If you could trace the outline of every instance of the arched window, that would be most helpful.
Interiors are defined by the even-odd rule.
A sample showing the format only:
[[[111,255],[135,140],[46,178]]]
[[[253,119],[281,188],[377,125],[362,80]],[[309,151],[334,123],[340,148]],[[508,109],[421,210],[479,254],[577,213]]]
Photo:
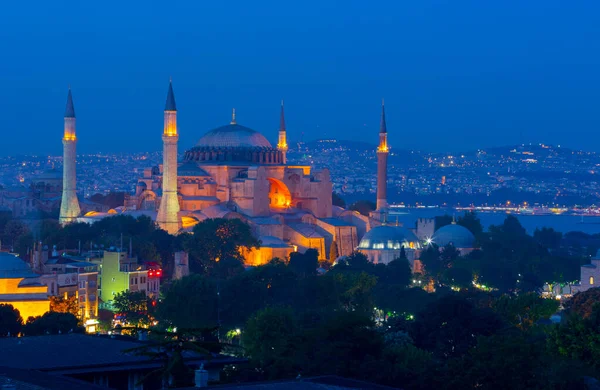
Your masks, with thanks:
[[[589,283],[590,285],[594,285],[594,278],[595,277],[591,276],[589,278]]]

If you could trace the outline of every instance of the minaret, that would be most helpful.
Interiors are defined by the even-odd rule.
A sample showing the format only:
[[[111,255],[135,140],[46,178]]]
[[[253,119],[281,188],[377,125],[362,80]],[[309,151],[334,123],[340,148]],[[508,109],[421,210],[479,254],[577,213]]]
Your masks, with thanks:
[[[177,128],[177,113],[174,95],[172,85],[170,81],[164,114],[164,129],[162,138],[163,142],[163,165],[162,188],[162,196],[157,217],[157,222],[161,228],[171,234],[176,234],[179,230],[181,226],[180,220],[178,214],[180,210],[177,189],[177,167],[178,163],[177,150],[178,135]]]
[[[379,145],[377,149],[377,201],[376,210],[381,213],[385,213],[388,207],[387,198],[387,164],[388,154],[387,133],[384,102],[382,100],[382,110],[379,137]]]
[[[282,99],[281,104],[280,121],[279,134],[277,148],[282,154],[283,164],[287,164],[287,159],[286,155],[288,150],[288,145],[287,143],[286,130],[284,112],[284,103]]]
[[[63,185],[62,198],[59,217],[59,222],[64,225],[74,221],[80,215],[80,207],[78,201],[76,190],[76,145],[77,141],[76,134],[76,121],[71,89],[69,88],[66,108],[64,118],[63,155]]]

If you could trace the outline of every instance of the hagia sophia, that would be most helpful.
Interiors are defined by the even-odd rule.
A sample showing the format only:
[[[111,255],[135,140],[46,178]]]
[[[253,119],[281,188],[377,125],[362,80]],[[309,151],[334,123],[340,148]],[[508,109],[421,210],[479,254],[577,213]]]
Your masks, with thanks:
[[[68,95],[63,142],[64,150],[63,187],[59,221],[64,224],[75,221],[92,223],[100,219],[120,214],[151,217],[163,229],[172,234],[192,231],[193,226],[209,218],[238,218],[248,223],[261,243],[260,247],[244,254],[246,266],[265,264],[273,258],[288,258],[291,252],[313,248],[318,251],[320,260],[329,260],[331,246],[335,243],[338,258],[349,255],[357,250],[363,253],[374,263],[387,263],[400,256],[402,247],[415,271],[420,270],[418,260],[421,249],[432,240],[453,244],[461,250],[470,250],[474,245],[473,235],[466,229],[456,225],[450,225],[435,232],[433,220],[419,220],[414,229],[387,224],[388,207],[386,190],[388,149],[385,110],[383,103],[377,152],[377,208],[368,216],[332,205],[332,183],[328,170],[288,164],[286,156],[288,149],[287,134],[283,102],[281,103],[278,142],[274,147],[263,134],[238,123],[234,109],[230,123],[207,132],[178,161],[178,141],[177,110],[172,83],[170,83],[164,112],[163,145],[163,164],[146,168],[142,177],[138,178],[134,193],[126,195],[123,206],[107,211],[81,211],[76,191],[75,168],[77,135],[75,113],[71,91]]]

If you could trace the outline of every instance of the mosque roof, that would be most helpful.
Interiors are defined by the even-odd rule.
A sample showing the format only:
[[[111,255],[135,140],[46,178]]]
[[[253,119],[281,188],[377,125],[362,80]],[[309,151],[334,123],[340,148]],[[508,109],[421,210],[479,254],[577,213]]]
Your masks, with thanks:
[[[185,163],[179,166],[177,172],[179,177],[180,176],[210,176],[205,170],[199,167],[196,163],[190,162],[185,162]]]
[[[219,127],[208,132],[203,136],[201,137],[196,146],[199,147],[208,147],[221,148],[219,147],[253,148],[257,147],[262,148],[272,148],[272,146],[268,140],[260,133],[247,127],[239,125],[236,123],[231,123],[231,124]]]
[[[0,252],[0,278],[22,278],[37,277],[38,275],[32,272],[28,265],[21,259],[16,255],[4,252]]]
[[[56,169],[49,169],[34,177],[34,180],[38,181],[45,180],[59,180],[63,178],[63,172]]]
[[[404,246],[408,248],[410,243],[418,243],[418,239],[413,232],[403,227],[385,225],[381,225],[373,228],[364,235],[359,244],[359,249],[381,249],[379,250],[388,249],[396,250]]]
[[[456,248],[474,248],[475,242],[475,236],[466,228],[457,224],[451,224],[442,227],[435,232],[432,238],[432,242],[441,247],[451,244]]]
[[[261,247],[278,248],[291,248],[291,246],[280,239],[276,237],[272,236],[260,236],[259,239],[261,243]]]

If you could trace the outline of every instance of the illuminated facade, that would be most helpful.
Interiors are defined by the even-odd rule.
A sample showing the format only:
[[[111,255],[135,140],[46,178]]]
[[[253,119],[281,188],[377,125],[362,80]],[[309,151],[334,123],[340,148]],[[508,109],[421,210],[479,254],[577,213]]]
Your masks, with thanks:
[[[572,289],[573,293],[586,291],[591,288],[595,288],[600,287],[600,250],[598,250],[595,256],[591,260],[590,264],[585,264],[580,267],[580,280],[578,284],[574,285]]]
[[[33,273],[27,264],[17,256],[4,252],[0,252],[0,304],[10,304],[19,311],[22,318],[25,322],[29,317],[41,316],[50,310],[50,302],[48,296],[48,287],[40,282],[39,275]]]
[[[144,292],[149,297],[157,297],[160,290],[160,280],[162,273],[162,269],[148,269],[143,265],[138,263],[138,259],[129,257],[126,252],[113,251],[104,251],[102,258],[91,260],[100,263],[100,275],[99,294],[102,301],[106,303],[113,301],[115,295],[119,293],[127,291],[134,292]]]
[[[34,272],[39,273],[40,283],[46,285],[48,296],[57,296],[66,298],[73,297],[77,299],[79,311],[79,317],[84,323],[98,317],[98,306],[99,302],[98,289],[98,265],[89,262],[89,259],[83,256],[69,256],[65,255],[59,256],[53,248],[53,256],[50,258],[48,247],[44,246],[40,243],[34,245],[32,263]]]
[[[338,256],[348,256],[359,247],[360,238],[374,227],[384,224],[388,210],[386,189],[388,148],[385,112],[383,106],[379,133],[377,210],[368,217],[332,205],[332,184],[328,169],[315,169],[309,166],[288,165],[286,157],[288,145],[283,103],[281,107],[276,148],[260,132],[238,124],[234,109],[230,123],[212,130],[202,135],[196,145],[186,151],[180,161],[176,160],[178,134],[174,94],[170,85],[167,101],[163,133],[164,153],[162,165],[146,168],[136,184],[135,192],[126,196],[124,205],[107,213],[91,212],[78,219],[83,222],[91,222],[114,214],[143,215],[151,217],[164,229],[171,233],[191,231],[194,225],[204,220],[214,218],[238,218],[249,224],[261,243],[260,249],[244,252],[247,266],[265,264],[274,257],[287,258],[292,251],[318,250],[320,260],[329,260],[331,244],[335,241]]]
[[[77,141],[76,132],[76,123],[75,112],[70,87],[69,89],[67,103],[64,118],[63,155],[63,180],[62,199],[60,209],[59,222],[63,225],[74,221],[80,214],[80,208],[76,191],[76,145]]]
[[[358,251],[362,253],[372,262],[376,264],[386,264],[401,257],[402,247],[413,271],[420,269],[420,264],[415,262],[419,256],[421,248],[421,242],[411,230],[398,226],[381,225],[373,228],[366,233],[361,240],[358,247]]]

